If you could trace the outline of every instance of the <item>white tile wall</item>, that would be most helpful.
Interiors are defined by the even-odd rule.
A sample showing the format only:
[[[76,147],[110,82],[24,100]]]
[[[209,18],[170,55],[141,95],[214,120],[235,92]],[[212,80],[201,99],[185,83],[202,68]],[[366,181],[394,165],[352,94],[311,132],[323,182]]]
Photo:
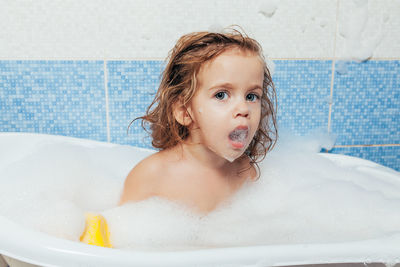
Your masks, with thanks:
[[[371,0],[367,1],[363,0],[351,1],[345,0],[341,0],[339,4],[339,11],[336,53],[337,58],[359,57],[386,58],[394,58],[398,59],[400,55],[400,1],[396,0]]]
[[[400,0],[394,0],[252,0],[205,0],[201,1],[169,0],[0,0],[0,59],[160,59],[164,59],[178,38],[183,34],[188,32],[213,29],[236,24],[242,26],[247,33],[259,41],[269,57],[283,59],[287,58],[326,59],[349,56],[355,51],[363,50],[353,46],[365,47],[373,43],[371,55],[376,58],[400,59]],[[366,21],[360,29],[362,39],[351,42],[340,33],[356,25],[363,14],[367,14]]]

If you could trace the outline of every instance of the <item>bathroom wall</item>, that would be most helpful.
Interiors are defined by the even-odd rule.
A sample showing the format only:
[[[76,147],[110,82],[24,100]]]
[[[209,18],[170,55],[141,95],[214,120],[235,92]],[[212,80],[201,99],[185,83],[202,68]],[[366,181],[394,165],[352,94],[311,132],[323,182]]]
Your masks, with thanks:
[[[229,0],[212,1],[128,0],[36,0],[2,0],[0,4],[0,132],[31,132],[61,135],[149,147],[151,143],[137,121],[128,129],[129,122],[137,116],[142,115],[154,96],[167,53],[182,34],[202,30],[218,31],[232,24],[240,25],[247,34],[260,42],[271,67],[278,96],[278,120],[280,129],[288,129],[301,136],[317,128],[337,136],[335,147],[328,152],[357,156],[371,160],[400,171],[400,0],[298,0],[263,1]]]

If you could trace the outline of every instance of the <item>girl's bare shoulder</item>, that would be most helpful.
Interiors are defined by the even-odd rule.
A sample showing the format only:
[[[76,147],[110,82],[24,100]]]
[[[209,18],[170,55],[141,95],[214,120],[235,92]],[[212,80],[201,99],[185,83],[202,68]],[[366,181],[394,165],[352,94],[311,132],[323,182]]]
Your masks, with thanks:
[[[164,151],[160,151],[162,152],[157,152],[147,157],[134,166],[125,179],[124,186],[120,202],[120,204],[130,201],[139,201],[153,196],[157,196],[159,192],[160,183],[160,179],[165,175],[168,170],[169,166],[168,162],[170,157],[169,153]]]

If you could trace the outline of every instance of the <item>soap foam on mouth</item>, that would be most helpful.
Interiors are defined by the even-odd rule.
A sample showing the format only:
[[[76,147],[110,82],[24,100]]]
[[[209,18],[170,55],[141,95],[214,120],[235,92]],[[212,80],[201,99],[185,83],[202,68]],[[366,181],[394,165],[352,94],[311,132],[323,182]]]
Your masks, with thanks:
[[[246,139],[248,136],[248,129],[236,129],[230,133],[229,136],[229,137],[232,141],[239,142],[243,143]]]

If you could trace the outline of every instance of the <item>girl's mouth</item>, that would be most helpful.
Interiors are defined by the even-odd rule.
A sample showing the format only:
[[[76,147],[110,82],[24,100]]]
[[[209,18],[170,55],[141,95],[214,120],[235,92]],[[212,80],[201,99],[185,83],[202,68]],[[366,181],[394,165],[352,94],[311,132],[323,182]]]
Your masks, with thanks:
[[[229,140],[231,144],[234,148],[239,149],[243,148],[246,142],[248,135],[248,127],[244,126],[239,126],[229,133]]]

